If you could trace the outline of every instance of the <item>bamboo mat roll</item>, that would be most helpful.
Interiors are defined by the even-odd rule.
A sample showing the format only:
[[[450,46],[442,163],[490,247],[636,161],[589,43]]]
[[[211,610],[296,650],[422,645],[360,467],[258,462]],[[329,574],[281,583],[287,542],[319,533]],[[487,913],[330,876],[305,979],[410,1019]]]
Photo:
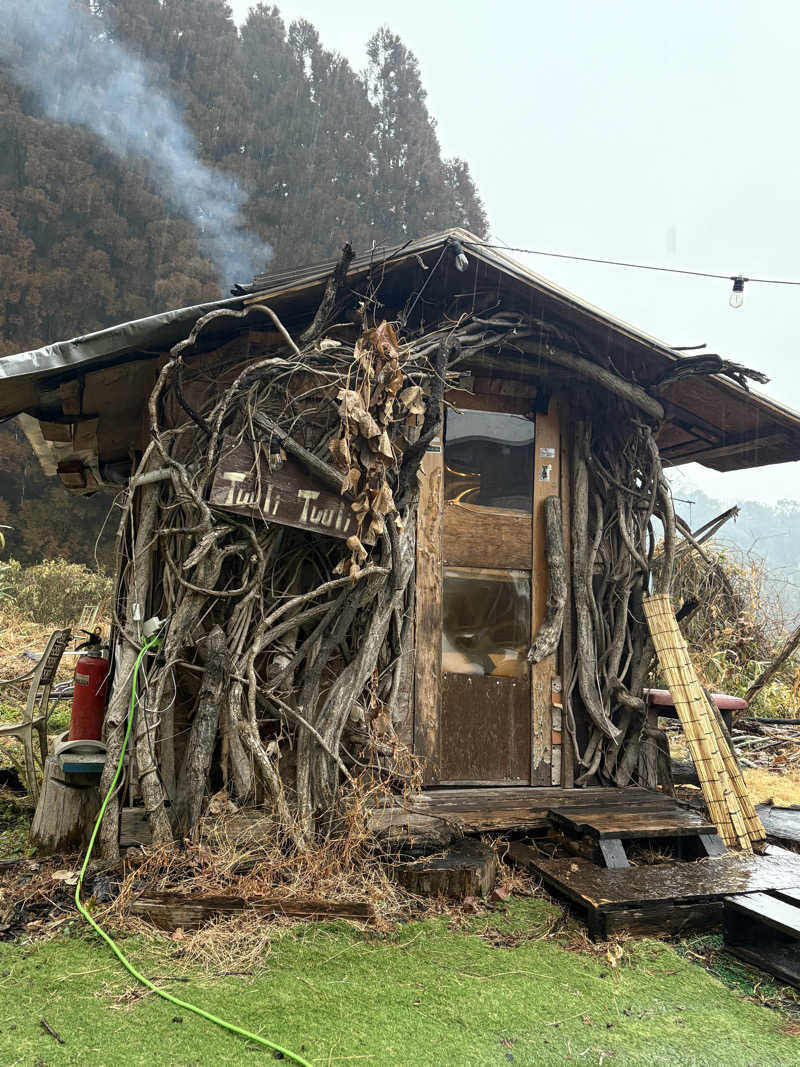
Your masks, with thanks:
[[[766,841],[765,831],[756,813],[737,764],[692,664],[686,644],[677,624],[670,595],[660,594],[644,598],[644,611],[650,633],[666,683],[685,733],[689,749],[711,817],[726,845],[751,851],[753,844]]]

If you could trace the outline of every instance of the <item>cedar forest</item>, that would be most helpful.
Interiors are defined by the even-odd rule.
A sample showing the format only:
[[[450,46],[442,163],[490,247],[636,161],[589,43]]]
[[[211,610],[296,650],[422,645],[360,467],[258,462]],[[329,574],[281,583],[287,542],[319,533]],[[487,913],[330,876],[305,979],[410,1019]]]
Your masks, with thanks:
[[[415,56],[386,26],[367,42],[365,70],[357,73],[342,56],[325,49],[314,26],[304,20],[285,25],[276,6],[257,5],[238,29],[224,0],[92,0],[109,36],[147,64],[161,89],[177,103],[197,140],[203,162],[234,175],[246,193],[246,226],[273,247],[274,259],[262,269],[279,270],[331,259],[346,240],[359,250],[460,224],[485,236],[487,217],[465,161],[443,158]],[[0,234],[0,356],[33,348],[123,321],[224,296],[198,230],[177,212],[157,175],[134,157],[119,159],[89,130],[45,118],[35,94],[0,74]],[[43,474],[21,430],[13,421],[0,428],[0,524],[8,524],[7,553],[26,564],[54,556],[90,563],[110,498],[76,500]],[[99,559],[107,558],[107,541],[100,539]]]

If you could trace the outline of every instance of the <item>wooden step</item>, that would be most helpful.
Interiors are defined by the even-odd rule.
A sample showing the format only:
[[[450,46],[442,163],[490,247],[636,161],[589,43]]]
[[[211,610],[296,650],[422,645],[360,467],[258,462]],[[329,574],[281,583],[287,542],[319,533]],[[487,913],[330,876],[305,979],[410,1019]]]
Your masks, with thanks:
[[[763,892],[733,895],[725,898],[723,922],[725,948],[731,953],[800,988],[800,906],[783,899],[786,895],[785,889],[780,895]],[[792,896],[800,901],[800,889],[792,889]]]
[[[765,854],[733,853],[693,862],[680,862],[615,870],[574,858],[548,859],[528,845],[516,842],[509,847],[509,858],[541,879],[551,891],[567,899],[586,920],[591,936],[607,937],[621,930],[639,934],[680,933],[685,931],[710,929],[721,924],[725,896],[760,892],[800,892],[800,856],[770,845]]]
[[[625,840],[641,838],[682,837],[716,833],[716,827],[692,811],[673,806],[671,810],[650,810],[639,808],[635,810],[619,812],[599,811],[588,809],[550,810],[548,814],[555,824],[577,834],[587,834],[595,839],[614,838]]]

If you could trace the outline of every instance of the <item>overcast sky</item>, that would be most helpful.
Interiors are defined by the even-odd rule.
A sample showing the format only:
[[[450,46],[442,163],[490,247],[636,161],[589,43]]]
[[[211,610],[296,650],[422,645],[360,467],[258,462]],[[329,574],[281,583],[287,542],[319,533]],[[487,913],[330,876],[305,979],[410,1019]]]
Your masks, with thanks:
[[[800,220],[796,204],[800,183],[798,44],[800,5],[774,0],[635,2],[564,0],[558,5],[540,0],[408,0],[402,5],[384,0],[294,0],[279,5],[286,22],[304,16],[316,26],[325,46],[342,52],[358,70],[365,66],[365,41],[380,24],[387,23],[417,56],[445,154],[466,158],[484,198],[494,236],[512,246],[735,274],[800,280]],[[708,344],[709,350],[766,371],[772,380],[764,391],[800,410],[800,369],[796,355],[800,287],[748,285],[742,309],[729,308],[730,282],[666,275],[519,255],[535,270],[672,345]],[[800,463],[724,475],[694,465],[685,469],[692,483],[722,500],[800,498]],[[239,20],[251,5],[247,0],[231,4]]]

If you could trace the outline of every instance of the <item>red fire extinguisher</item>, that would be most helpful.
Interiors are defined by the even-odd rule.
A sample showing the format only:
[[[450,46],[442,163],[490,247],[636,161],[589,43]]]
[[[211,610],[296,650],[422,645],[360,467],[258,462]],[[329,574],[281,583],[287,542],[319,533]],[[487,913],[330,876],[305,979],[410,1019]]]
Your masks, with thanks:
[[[107,696],[107,684],[109,664],[103,653],[99,631],[88,635],[89,640],[77,647],[84,652],[78,659],[75,666],[73,695],[70,721],[69,740],[101,740],[103,722]]]

